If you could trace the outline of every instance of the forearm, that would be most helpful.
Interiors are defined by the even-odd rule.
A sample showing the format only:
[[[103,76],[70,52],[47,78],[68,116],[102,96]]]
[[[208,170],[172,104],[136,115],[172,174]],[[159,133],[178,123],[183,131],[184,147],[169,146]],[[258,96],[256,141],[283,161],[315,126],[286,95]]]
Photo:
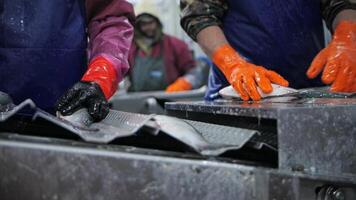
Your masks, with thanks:
[[[103,57],[112,63],[117,73],[118,81],[120,81],[129,68],[128,59],[129,50],[132,44],[133,32],[133,26],[134,14],[132,5],[126,1],[122,0],[118,1],[114,0],[108,0],[104,1],[100,0],[87,0],[86,4],[88,23],[89,46],[88,44],[89,61],[91,61],[99,56]]]
[[[334,31],[338,23],[343,20],[353,20],[355,19],[355,15],[352,11],[356,9],[356,2],[353,0],[321,0],[321,10],[324,21],[325,20],[326,24],[330,31]]]
[[[111,62],[116,70],[118,81],[121,81],[124,76],[128,70],[129,66],[128,61],[129,51],[132,43],[133,33],[133,26],[129,22],[127,18],[123,17],[109,17],[103,21],[97,22],[92,22],[89,26],[89,32],[90,42],[88,50],[89,54],[89,60],[92,60],[99,56],[101,56],[105,58]]]
[[[225,44],[228,44],[228,42],[222,30],[219,26],[210,26],[200,31],[197,36],[197,41],[200,46],[206,54],[210,57],[212,57],[213,54],[218,47],[220,47]]]
[[[202,30],[208,27],[215,26],[222,26],[221,20],[228,8],[228,6],[225,0],[180,0],[182,13],[181,24],[182,27],[193,40],[196,41],[198,33]]]

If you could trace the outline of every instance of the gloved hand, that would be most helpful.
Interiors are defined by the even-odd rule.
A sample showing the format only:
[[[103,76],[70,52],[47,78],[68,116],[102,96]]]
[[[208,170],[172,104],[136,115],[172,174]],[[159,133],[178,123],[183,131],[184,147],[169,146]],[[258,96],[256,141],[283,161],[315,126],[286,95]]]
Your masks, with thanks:
[[[257,66],[246,61],[230,46],[227,44],[217,48],[214,52],[212,57],[213,61],[218,67],[222,71],[229,82],[233,87],[240,95],[242,99],[246,101],[250,99],[257,101],[261,99],[261,96],[257,90],[257,86],[260,87],[263,92],[267,94],[272,92],[273,89],[271,83],[278,84],[282,86],[288,86],[288,81],[274,71],[268,70],[261,66]]]
[[[191,82],[190,84],[185,78],[180,78],[178,79],[173,83],[166,88],[166,92],[169,93],[179,92],[182,91],[191,90],[192,88]]]
[[[73,86],[65,95],[61,97],[57,103],[56,107],[59,112],[63,115],[70,115],[82,108],[87,108],[89,113],[94,121],[99,121],[105,118],[109,112],[109,104],[104,95],[98,84],[94,82],[83,82],[81,81]]]
[[[114,94],[117,88],[118,82],[117,74],[113,64],[103,57],[98,57],[90,63],[87,71],[80,82],[75,85],[63,96],[58,100],[56,107],[59,112],[63,115],[69,115],[82,108],[87,108],[90,115],[93,117],[94,121],[99,121],[105,118],[109,111],[109,105],[107,100]]]
[[[333,39],[330,44],[319,53],[313,61],[310,67],[307,72],[307,76],[310,78],[315,78],[324,69],[322,76],[322,81],[326,84],[332,84],[331,91],[338,92],[356,92],[356,22],[343,21],[338,24],[334,34]]]

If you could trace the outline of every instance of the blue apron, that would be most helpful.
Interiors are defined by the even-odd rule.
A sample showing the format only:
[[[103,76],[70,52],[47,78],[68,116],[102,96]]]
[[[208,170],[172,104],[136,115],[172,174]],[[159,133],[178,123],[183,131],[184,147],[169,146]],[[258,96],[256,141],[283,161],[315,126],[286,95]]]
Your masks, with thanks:
[[[86,27],[84,3],[82,0],[0,0],[0,90],[9,94],[17,104],[22,101],[28,98],[32,99],[39,107],[48,111],[52,111],[55,103],[60,96],[75,83],[80,80],[86,69]]]
[[[313,59],[324,46],[324,34],[320,8],[320,0],[228,0],[229,9],[225,15],[223,21],[223,30],[228,40],[232,47],[250,62],[257,65],[261,65],[277,72],[290,82],[290,87],[296,88],[300,88],[322,86],[320,78],[312,80],[308,79],[305,74]],[[209,89],[206,95],[206,100],[212,100],[219,97],[218,91],[229,84],[220,70],[215,65],[211,70],[209,81]]]

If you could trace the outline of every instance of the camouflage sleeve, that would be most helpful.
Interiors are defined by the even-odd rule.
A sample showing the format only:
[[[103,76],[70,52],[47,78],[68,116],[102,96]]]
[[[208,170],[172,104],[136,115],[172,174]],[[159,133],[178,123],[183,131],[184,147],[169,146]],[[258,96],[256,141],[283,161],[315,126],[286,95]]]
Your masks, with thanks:
[[[213,25],[221,26],[221,19],[228,8],[228,6],[225,0],[181,0],[180,2],[181,12],[182,10],[181,25],[182,27],[193,40],[196,41],[197,34],[203,29],[209,26],[215,26]]]
[[[323,17],[329,29],[332,30],[332,25],[335,18],[338,13],[343,10],[348,9],[356,9],[356,0],[321,0],[321,8]]]

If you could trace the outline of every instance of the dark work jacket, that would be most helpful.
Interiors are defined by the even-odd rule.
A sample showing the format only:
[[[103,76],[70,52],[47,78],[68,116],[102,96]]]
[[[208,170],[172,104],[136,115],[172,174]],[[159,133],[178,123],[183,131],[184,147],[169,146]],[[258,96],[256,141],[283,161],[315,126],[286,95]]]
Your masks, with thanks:
[[[308,79],[305,74],[313,59],[324,46],[324,35],[319,0],[228,0],[229,8],[223,19],[223,30],[229,42],[236,51],[253,64],[260,65],[277,72],[290,82],[290,87],[297,88],[313,87],[323,85],[319,78],[312,80]],[[211,100],[219,97],[217,93],[219,90],[229,84],[220,70],[214,65],[209,80],[209,90],[206,96],[206,100]]]
[[[0,5],[0,91],[6,92],[11,96],[16,104],[26,99],[30,98],[40,107],[46,110],[51,110],[57,99],[69,88],[76,82],[80,80],[86,69],[86,47],[87,43],[84,1],[80,0],[1,0]]]

